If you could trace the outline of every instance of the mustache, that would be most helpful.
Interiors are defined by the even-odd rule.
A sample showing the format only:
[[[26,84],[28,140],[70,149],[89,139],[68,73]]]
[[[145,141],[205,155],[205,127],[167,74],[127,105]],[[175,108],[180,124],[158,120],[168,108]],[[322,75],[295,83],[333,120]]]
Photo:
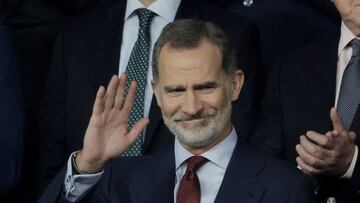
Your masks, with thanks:
[[[211,108],[209,108],[198,112],[195,114],[189,114],[181,112],[174,115],[173,118],[173,119],[175,122],[188,121],[192,120],[205,118],[215,116],[216,112],[216,110]]]

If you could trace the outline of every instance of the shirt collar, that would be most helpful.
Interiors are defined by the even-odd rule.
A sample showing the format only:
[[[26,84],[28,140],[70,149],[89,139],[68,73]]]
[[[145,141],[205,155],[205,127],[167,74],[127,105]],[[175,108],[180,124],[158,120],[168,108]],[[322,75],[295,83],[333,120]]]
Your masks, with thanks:
[[[202,156],[206,158],[210,161],[217,165],[225,170],[227,166],[230,161],[231,157],[236,145],[237,139],[237,134],[233,126],[231,133],[222,141],[201,155]],[[178,139],[175,139],[175,158],[176,170],[179,168],[182,163],[186,161],[189,157],[194,156],[193,154],[188,151],[179,143]]]
[[[147,9],[151,10],[152,11],[169,22],[172,22],[174,19],[181,0],[156,0],[155,2],[150,5]],[[125,20],[129,18],[134,12],[137,9],[141,8],[145,8],[143,4],[138,0],[127,0],[126,11],[125,16]]]
[[[347,47],[352,40],[356,38],[356,37],[349,29],[345,24],[346,23],[342,22],[341,29],[341,34],[339,42],[338,52],[338,56],[340,56],[341,52]]]

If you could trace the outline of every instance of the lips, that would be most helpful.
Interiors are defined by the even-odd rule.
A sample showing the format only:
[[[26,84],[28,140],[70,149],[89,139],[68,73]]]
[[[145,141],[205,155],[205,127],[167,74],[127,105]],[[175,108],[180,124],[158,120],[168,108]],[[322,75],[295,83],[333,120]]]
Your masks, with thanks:
[[[199,128],[206,127],[209,123],[211,118],[208,116],[209,117],[193,119],[189,120],[185,120],[176,122],[178,125],[185,129],[192,130],[198,129]]]
[[[179,121],[180,123],[187,124],[196,123],[204,121],[206,118],[197,118],[199,119],[195,119],[187,120]]]

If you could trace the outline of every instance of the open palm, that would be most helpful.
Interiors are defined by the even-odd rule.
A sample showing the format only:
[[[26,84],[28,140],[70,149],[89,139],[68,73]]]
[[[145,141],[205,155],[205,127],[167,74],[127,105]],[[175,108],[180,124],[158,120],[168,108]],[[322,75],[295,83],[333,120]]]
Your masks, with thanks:
[[[150,121],[146,118],[143,118],[138,121],[130,131],[128,131],[128,120],[136,95],[136,82],[132,82],[126,98],[124,96],[126,82],[127,78],[123,73],[120,77],[113,76],[108,86],[107,91],[102,85],[98,90],[94,104],[91,118],[84,139],[84,146],[77,159],[77,164],[81,170],[92,172],[101,170],[109,159],[120,155],[126,151],[135,141],[137,136],[141,133],[148,123]]]

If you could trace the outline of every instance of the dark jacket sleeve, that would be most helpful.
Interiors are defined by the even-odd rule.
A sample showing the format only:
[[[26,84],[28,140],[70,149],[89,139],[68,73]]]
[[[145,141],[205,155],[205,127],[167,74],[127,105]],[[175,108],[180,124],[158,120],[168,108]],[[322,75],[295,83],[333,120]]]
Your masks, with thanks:
[[[20,175],[22,158],[23,156],[23,118],[22,103],[20,91],[20,87],[14,50],[11,46],[9,36],[9,31],[4,27],[0,27],[0,102],[0,125],[1,123],[0,132],[0,194],[4,193],[18,182]]]
[[[67,155],[65,150],[66,146],[65,140],[66,138],[66,107],[65,109],[66,101],[66,71],[64,67],[63,56],[63,35],[60,34],[55,46],[50,69],[48,73],[44,88],[44,95],[41,102],[42,107],[40,111],[39,119],[40,139],[39,158],[37,163],[39,187],[37,190],[42,191],[48,185],[51,180],[58,172],[66,161]]]

